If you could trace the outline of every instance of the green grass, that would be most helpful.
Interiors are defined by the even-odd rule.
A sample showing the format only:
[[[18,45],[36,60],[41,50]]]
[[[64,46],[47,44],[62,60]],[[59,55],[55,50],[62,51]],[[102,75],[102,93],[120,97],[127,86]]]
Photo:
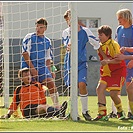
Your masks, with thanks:
[[[49,132],[60,131],[58,132],[64,131],[62,132],[69,131],[75,131],[84,132],[95,131],[100,132],[104,131],[113,132],[115,131],[120,132],[133,132],[133,120],[123,121],[121,121],[115,118],[109,119],[109,121],[85,121],[82,116],[81,113],[81,104],[79,98],[78,101],[78,112],[81,119],[80,121],[74,121],[70,119],[66,120],[50,119],[49,120],[43,119],[39,119],[25,120],[12,118],[12,117],[8,120],[0,120],[0,131],[22,131],[37,131],[46,132],[51,131]],[[97,97],[95,96],[89,96],[89,100],[88,101],[90,113],[93,118],[96,117],[97,113],[97,108],[98,110],[97,103]],[[126,96],[122,96],[123,109],[124,109],[126,113],[127,115],[127,98]],[[107,101],[107,105],[108,113],[110,113],[111,109],[111,101],[109,96],[108,95],[106,99]],[[1,114],[5,114],[7,111],[7,109],[1,108],[0,110]],[[62,101],[68,98],[64,97],[59,99]],[[67,114],[70,109],[70,108],[68,105]],[[51,102],[48,97],[48,101],[50,105]]]

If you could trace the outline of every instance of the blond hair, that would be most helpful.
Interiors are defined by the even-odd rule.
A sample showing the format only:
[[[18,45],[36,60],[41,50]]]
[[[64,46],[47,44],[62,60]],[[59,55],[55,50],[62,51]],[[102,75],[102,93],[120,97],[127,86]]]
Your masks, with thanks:
[[[118,10],[116,14],[118,16],[120,16],[128,21],[131,26],[132,24],[132,15],[130,10],[128,9],[120,9],[122,10]]]

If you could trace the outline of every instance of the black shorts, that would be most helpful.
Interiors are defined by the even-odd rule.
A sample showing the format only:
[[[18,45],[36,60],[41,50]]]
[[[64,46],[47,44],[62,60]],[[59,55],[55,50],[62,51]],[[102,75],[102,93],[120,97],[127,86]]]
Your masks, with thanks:
[[[24,111],[24,117],[27,118],[34,118],[39,116],[35,113],[35,111],[37,108],[38,104],[31,104],[29,105],[28,105],[25,107],[23,113]]]

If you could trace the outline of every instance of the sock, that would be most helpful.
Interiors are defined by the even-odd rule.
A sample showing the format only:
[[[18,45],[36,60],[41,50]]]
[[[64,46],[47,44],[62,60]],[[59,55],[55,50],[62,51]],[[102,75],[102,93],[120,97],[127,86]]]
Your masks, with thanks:
[[[50,94],[50,96],[53,102],[53,105],[58,108],[59,108],[59,103],[58,99],[59,95],[57,91],[56,93],[54,93]]]
[[[101,106],[103,107],[98,107],[98,113],[103,116],[106,116],[107,115],[107,111],[106,106]]]
[[[132,115],[133,113],[133,101],[129,101],[129,104]]]
[[[128,112],[131,112],[129,101],[130,102],[129,100],[128,105]]]
[[[114,106],[117,108],[117,112],[122,112],[123,111],[122,106],[122,104],[120,103]]]
[[[86,111],[88,111],[88,93],[84,95],[79,94],[80,96],[80,98],[82,106],[82,113],[85,114],[86,114]]]
[[[112,99],[112,110],[113,114],[117,114],[117,110],[113,101]],[[119,99],[121,95],[118,95]]]

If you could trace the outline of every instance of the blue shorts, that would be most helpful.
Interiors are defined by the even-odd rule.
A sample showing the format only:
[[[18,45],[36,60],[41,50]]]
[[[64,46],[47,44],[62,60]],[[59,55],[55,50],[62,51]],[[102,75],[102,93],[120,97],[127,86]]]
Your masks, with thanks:
[[[48,78],[52,78],[51,72],[49,70],[46,66],[42,66],[44,67],[39,67],[37,68],[38,72],[38,76],[37,81],[41,83],[42,83],[42,81]]]
[[[127,67],[127,71],[126,82],[131,82],[133,78],[133,67],[132,69],[128,69]]]
[[[86,62],[84,63],[82,65],[81,64],[79,68],[80,68],[78,71],[78,83],[80,82],[84,82],[86,85],[87,83],[86,84],[87,80],[87,66]],[[67,70],[64,71],[64,81],[66,86],[70,86],[70,70],[65,69]]]

